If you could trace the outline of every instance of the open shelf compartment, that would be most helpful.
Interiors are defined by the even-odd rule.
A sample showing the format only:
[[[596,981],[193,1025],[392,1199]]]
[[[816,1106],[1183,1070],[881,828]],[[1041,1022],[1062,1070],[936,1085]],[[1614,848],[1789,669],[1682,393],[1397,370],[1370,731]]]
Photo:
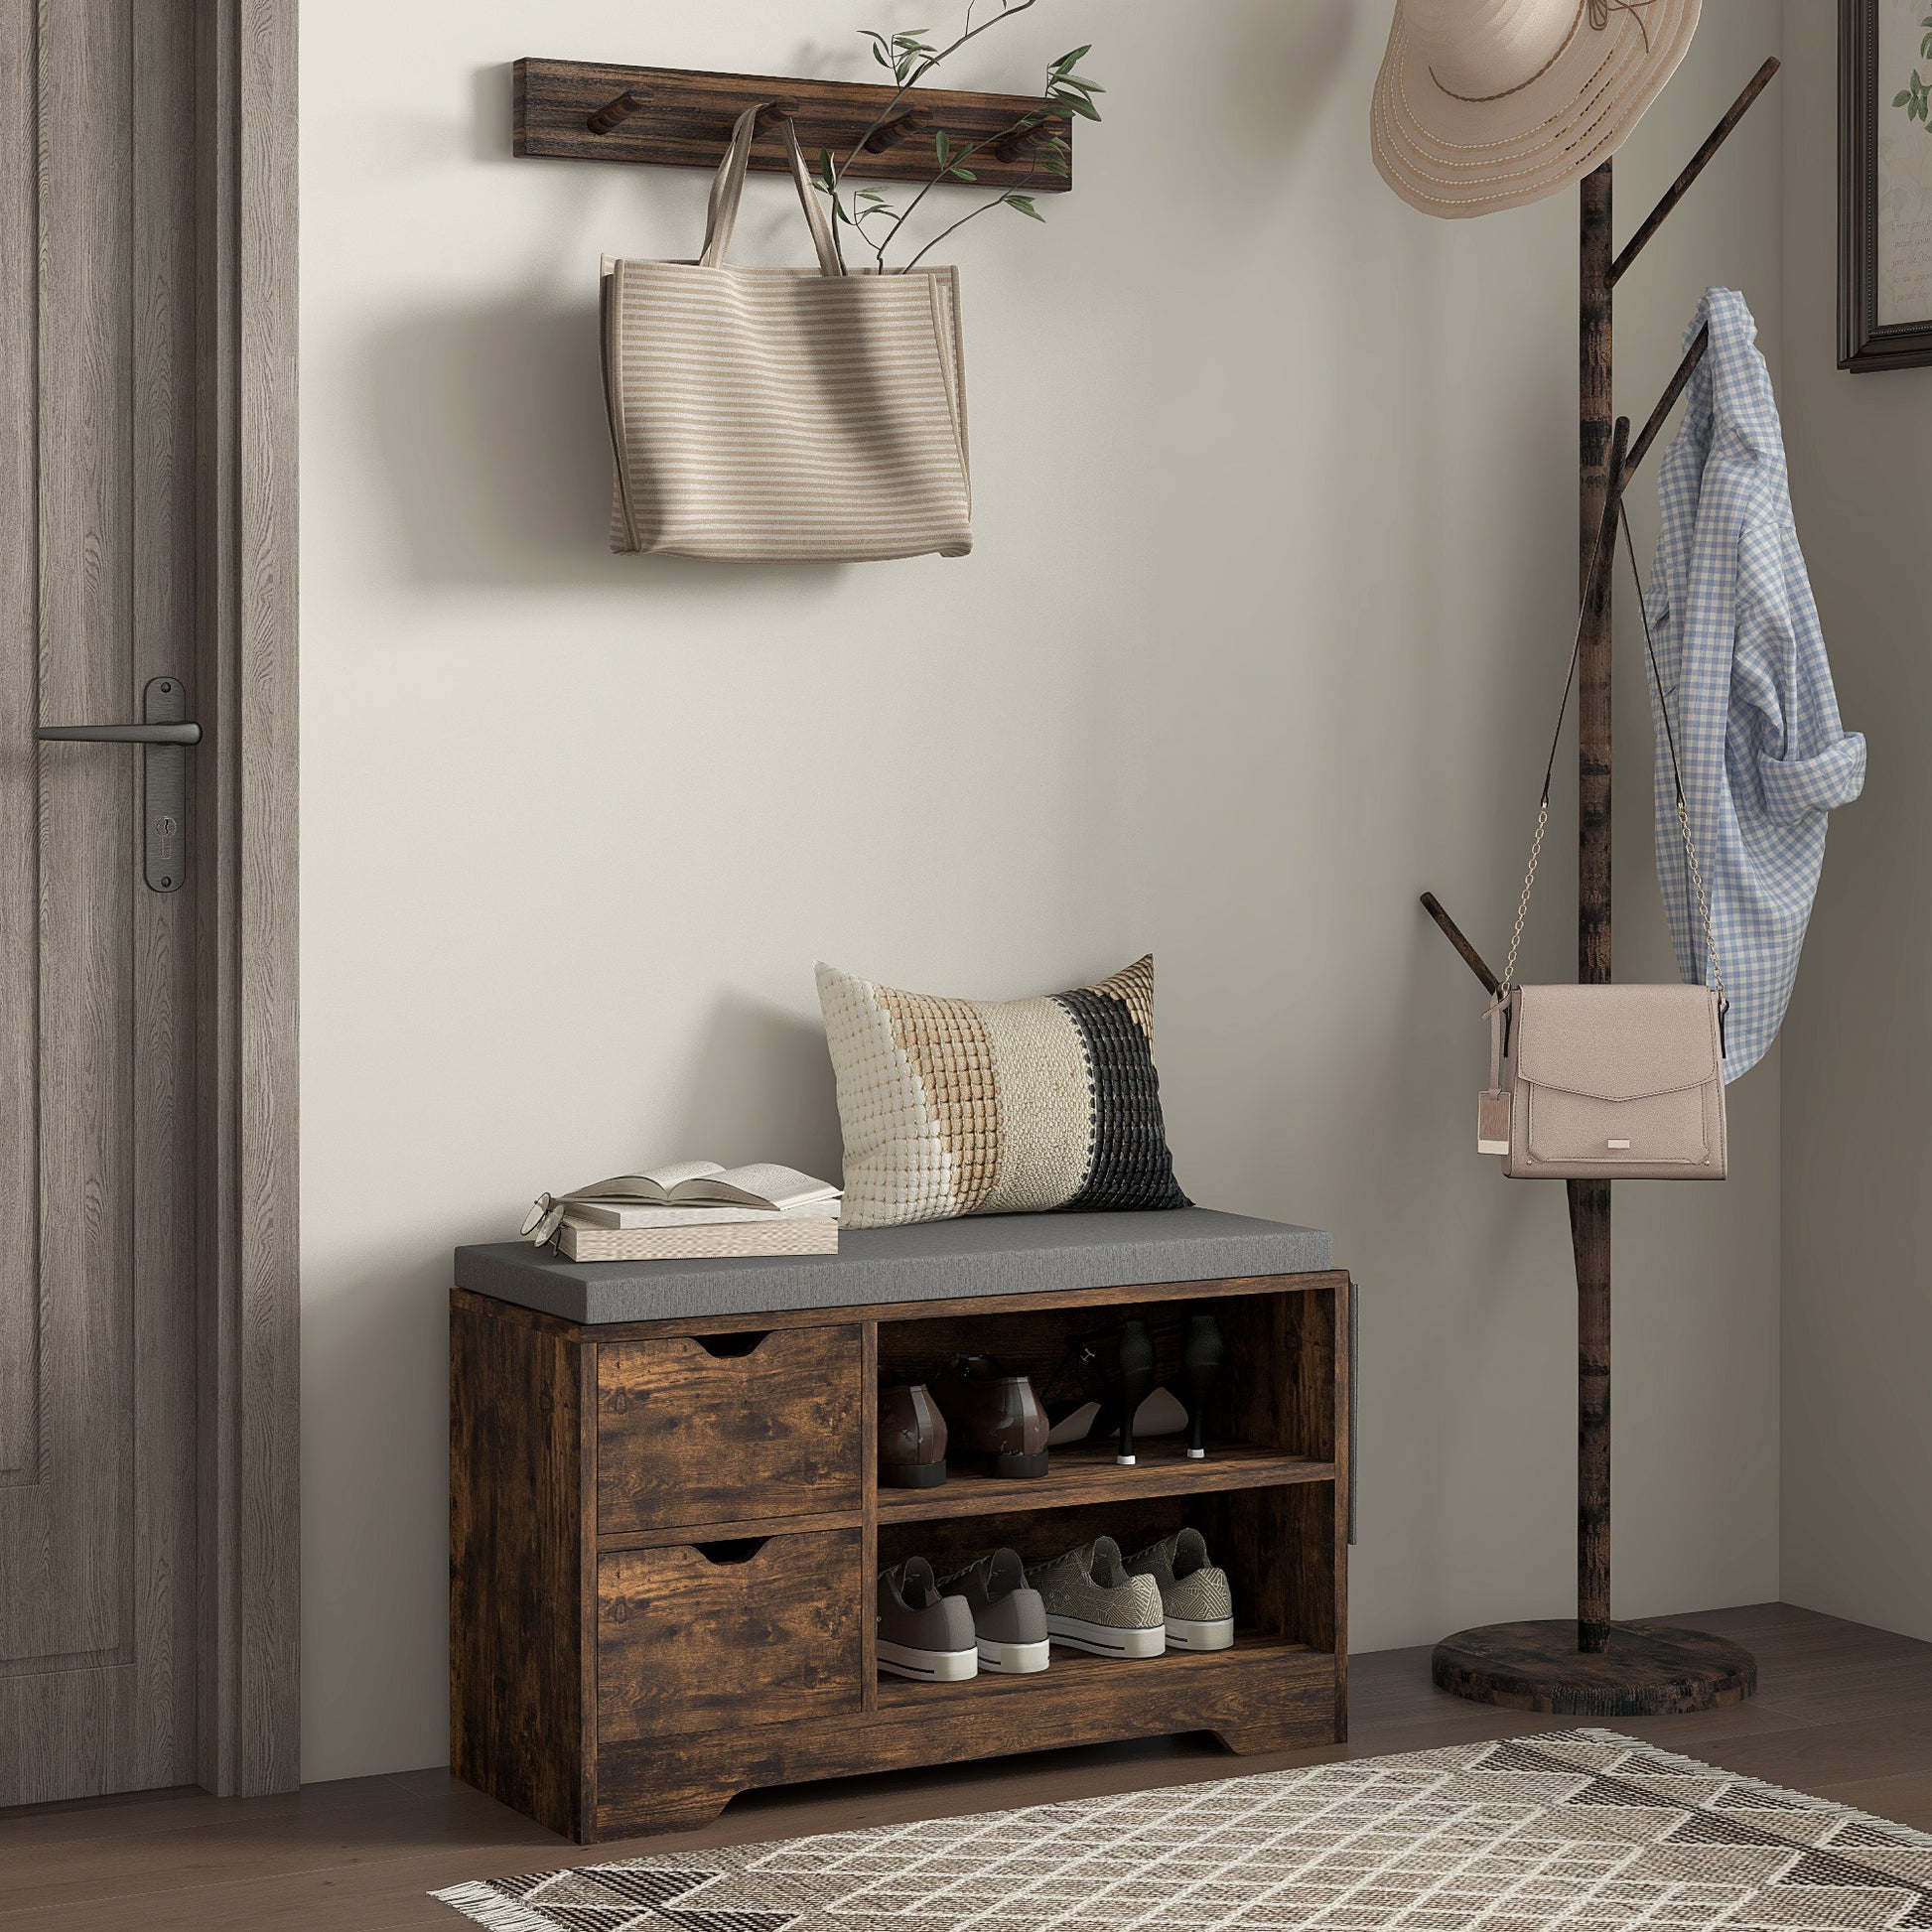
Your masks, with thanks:
[[[1338,1458],[1345,1369],[1336,1352],[1346,1305],[1335,1290],[1256,1284],[1250,1291],[1211,1296],[1125,1290],[1109,1304],[903,1316],[878,1323],[879,1384],[934,1382],[958,1356],[991,1355],[1006,1372],[1027,1374],[1043,1400],[1085,1392],[1073,1378],[1068,1346],[1078,1337],[1104,1333],[1129,1315],[1144,1319],[1155,1342],[1157,1380],[1178,1388],[1179,1353],[1189,1313],[1212,1311],[1226,1339],[1225,1360],[1207,1407],[1207,1457],[1189,1459],[1181,1437],[1141,1438],[1134,1466],[1119,1465],[1112,1437],[1052,1449],[1045,1477],[1003,1481],[951,1466],[944,1484],[919,1491],[875,1486],[871,1498],[879,1568],[923,1555],[942,1577],[1004,1544],[1033,1566],[1105,1534],[1129,1556],[1188,1525],[1203,1532],[1211,1561],[1229,1574],[1238,1634],[1229,1651],[1133,1661],[1096,1658],[1055,1645],[1047,1671],[1024,1678],[985,1673],[961,1685],[935,1686],[881,1675],[873,1699],[879,1712],[968,1707],[978,1700],[1071,1695],[1078,1679],[1109,1699],[1132,1695],[1184,1710],[1199,1687],[1252,1662],[1340,1666],[1347,1491]]]

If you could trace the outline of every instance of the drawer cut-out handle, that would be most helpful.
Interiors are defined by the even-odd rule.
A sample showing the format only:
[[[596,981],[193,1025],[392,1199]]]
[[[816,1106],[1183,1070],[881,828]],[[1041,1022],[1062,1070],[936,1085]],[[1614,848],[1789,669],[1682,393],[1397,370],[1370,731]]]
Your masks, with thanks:
[[[769,1337],[771,1331],[754,1331],[695,1336],[690,1338],[696,1345],[714,1358],[725,1359],[744,1357],[756,1353]]]
[[[770,1539],[766,1537],[751,1537],[699,1543],[691,1546],[708,1562],[722,1566],[744,1564],[753,1561]]]

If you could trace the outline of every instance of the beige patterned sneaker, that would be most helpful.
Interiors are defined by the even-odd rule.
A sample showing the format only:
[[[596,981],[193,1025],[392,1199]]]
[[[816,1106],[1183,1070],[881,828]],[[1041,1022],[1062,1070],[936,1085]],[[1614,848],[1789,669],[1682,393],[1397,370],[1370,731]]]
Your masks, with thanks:
[[[1187,1528],[1125,1561],[1124,1568],[1131,1576],[1155,1582],[1162,1603],[1167,1644],[1179,1649],[1207,1651],[1230,1648],[1234,1641],[1234,1620],[1231,1593],[1225,1572],[1209,1565],[1205,1541],[1199,1530]]]
[[[1106,1657],[1145,1658],[1162,1655],[1167,1643],[1159,1586],[1152,1577],[1130,1577],[1123,1567],[1117,1543],[1103,1536],[1058,1558],[1027,1570],[1027,1583],[1040,1594],[1051,1639],[1071,1648]]]

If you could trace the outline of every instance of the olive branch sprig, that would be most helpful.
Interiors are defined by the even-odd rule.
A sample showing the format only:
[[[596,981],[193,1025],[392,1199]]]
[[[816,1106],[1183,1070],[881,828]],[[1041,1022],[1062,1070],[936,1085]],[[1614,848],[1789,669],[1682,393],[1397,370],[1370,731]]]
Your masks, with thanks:
[[[946,46],[935,46],[923,27],[891,34],[861,29],[876,63],[893,74],[896,89],[842,162],[822,148],[815,185],[831,202],[835,242],[843,265],[847,230],[871,253],[877,273],[909,272],[933,247],[979,216],[1003,206],[1038,222],[1044,220],[1033,194],[1025,192],[1041,173],[1064,180],[1070,172],[1070,145],[1055,131],[1031,143],[1032,167],[1019,187],[996,193],[931,237],[899,267],[888,266],[887,251],[905,234],[906,225],[935,187],[949,183],[976,185],[980,176],[969,164],[978,155],[1060,119],[1076,116],[1097,122],[1103,117],[1093,97],[1106,90],[1078,70],[1092,44],[1072,50],[1048,65],[1040,103],[1007,126],[961,146],[944,126],[933,132],[934,171],[902,208],[874,189],[842,194],[846,175],[866,151],[866,142],[897,117],[908,93],[970,41],[1035,6],[1038,0],[1003,0],[998,12],[980,21],[974,18],[984,0],[969,0],[960,34]]]

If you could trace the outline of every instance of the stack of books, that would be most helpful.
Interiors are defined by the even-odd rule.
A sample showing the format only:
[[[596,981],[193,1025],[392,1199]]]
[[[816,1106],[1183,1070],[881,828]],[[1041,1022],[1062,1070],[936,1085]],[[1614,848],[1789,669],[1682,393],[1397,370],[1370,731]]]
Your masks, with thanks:
[[[537,1245],[553,1242],[563,1257],[584,1262],[719,1258],[836,1253],[842,1190],[834,1185],[777,1164],[756,1164],[729,1170],[712,1161],[689,1161],[604,1179],[561,1195],[541,1194],[522,1230]]]

